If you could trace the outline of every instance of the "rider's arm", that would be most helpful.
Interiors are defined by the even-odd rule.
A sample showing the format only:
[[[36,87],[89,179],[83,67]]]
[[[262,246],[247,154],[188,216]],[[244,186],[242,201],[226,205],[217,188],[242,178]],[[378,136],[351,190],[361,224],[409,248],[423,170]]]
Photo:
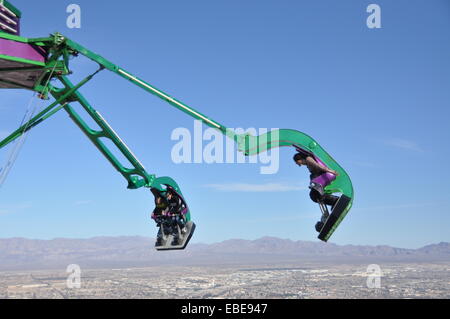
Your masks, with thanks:
[[[312,167],[317,170],[321,171],[324,173],[330,173],[335,175],[339,174],[337,172],[316,162],[311,156],[308,156],[306,159],[306,164],[311,167]]]
[[[176,213],[179,214],[182,212],[183,207],[183,203],[181,199],[179,197],[177,200]]]

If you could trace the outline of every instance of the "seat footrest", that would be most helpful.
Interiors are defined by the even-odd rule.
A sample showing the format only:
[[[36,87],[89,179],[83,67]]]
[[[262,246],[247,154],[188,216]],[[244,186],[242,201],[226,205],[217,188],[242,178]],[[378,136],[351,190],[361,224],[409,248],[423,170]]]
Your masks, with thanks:
[[[319,236],[318,238],[323,241],[327,241],[326,239],[328,235],[333,228],[339,220],[341,216],[346,209],[349,204],[350,204],[351,200],[348,196],[342,195],[334,207],[331,213],[320,232]]]
[[[186,223],[186,231],[184,234],[180,235],[179,244],[177,245],[172,245],[172,244],[174,237],[172,234],[163,236],[162,240],[161,245],[157,246],[155,246],[156,250],[161,251],[177,250],[181,250],[185,249],[189,242],[192,237],[196,227],[195,223],[191,221],[190,221]]]

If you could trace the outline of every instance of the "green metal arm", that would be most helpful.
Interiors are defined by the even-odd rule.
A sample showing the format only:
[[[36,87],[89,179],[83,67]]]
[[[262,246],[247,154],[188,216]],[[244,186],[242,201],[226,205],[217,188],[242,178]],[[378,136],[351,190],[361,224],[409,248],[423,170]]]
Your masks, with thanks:
[[[46,108],[31,119],[7,137],[2,141],[0,143],[0,149],[4,147],[12,142],[51,116],[64,107],[65,104],[72,99],[73,95],[78,89],[84,85],[94,77],[99,71],[87,77],[75,86],[72,87],[66,90],[59,90],[53,87],[53,93],[57,96],[56,101],[51,104]]]
[[[331,194],[334,193],[342,193],[351,199],[323,240],[328,241],[334,232],[349,212],[353,204],[354,196],[353,186],[350,178],[346,171],[311,137],[299,131],[286,129],[272,131],[259,137],[247,136],[244,143],[239,144],[239,150],[248,156],[257,154],[268,150],[275,147],[292,146],[296,146],[301,148],[314,154],[322,160],[330,168],[338,172],[339,176],[329,185],[325,187],[325,193]]]
[[[68,78],[60,75],[59,79],[65,87],[61,89],[52,87],[50,92],[55,99],[55,101],[34,117],[0,142],[0,149],[9,144],[63,108],[67,111],[70,117],[109,161],[128,181],[128,188],[135,189],[142,187],[151,187],[156,177],[147,173],[144,167],[122,140],[101,115],[100,113],[96,111],[78,91],[78,90],[95,76],[100,70],[87,77],[77,85],[73,85]],[[68,104],[71,102],[78,102],[85,109],[87,113],[100,127],[102,131],[96,131],[90,128],[78,113]],[[111,151],[100,139],[105,138],[113,142],[119,150],[131,164],[134,168],[128,168],[123,165]]]
[[[128,147],[106,121],[99,112],[95,110],[79,92],[75,91],[73,95],[74,100],[80,104],[91,118],[98,124],[102,130],[98,131],[91,129],[71,105],[65,105],[64,108],[68,113],[70,117],[117,170],[128,180],[128,188],[135,189],[142,187],[150,187],[156,177],[147,173],[144,167]],[[110,139],[131,164],[134,168],[128,168],[123,165],[111,151],[101,140],[103,138]],[[68,78],[63,76],[60,79],[66,88],[70,90],[74,87]],[[57,98],[56,94],[52,94]]]
[[[211,119],[183,103],[177,100],[161,90],[160,90],[134,75],[122,68],[114,64],[95,53],[89,50],[77,43],[69,39],[65,38],[64,42],[66,46],[75,52],[83,55],[101,65],[110,71],[126,79],[150,93],[166,101],[171,105],[204,123],[209,126],[219,130],[225,134],[228,132],[226,127]]]

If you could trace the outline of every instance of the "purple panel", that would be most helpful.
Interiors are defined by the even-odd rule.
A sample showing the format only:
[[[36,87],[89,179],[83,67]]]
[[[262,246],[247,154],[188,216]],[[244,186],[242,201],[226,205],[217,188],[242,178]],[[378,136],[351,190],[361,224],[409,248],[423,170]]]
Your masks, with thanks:
[[[336,176],[333,174],[329,173],[325,173],[316,178],[311,181],[312,182],[322,185],[323,189],[336,179]]]
[[[42,54],[45,52],[40,52],[31,45],[26,43],[23,43],[5,39],[0,39],[0,54],[15,57],[31,60],[39,62],[45,63],[45,55]]]

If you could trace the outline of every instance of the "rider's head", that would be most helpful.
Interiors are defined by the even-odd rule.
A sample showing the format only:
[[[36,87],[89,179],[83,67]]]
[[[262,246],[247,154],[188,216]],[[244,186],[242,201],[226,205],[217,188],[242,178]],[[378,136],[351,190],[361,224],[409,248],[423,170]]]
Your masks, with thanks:
[[[174,194],[174,193],[172,189],[168,189],[166,195],[167,199],[170,200],[173,198]]]
[[[304,163],[305,158],[306,160],[306,155],[305,155],[301,153],[297,153],[294,157],[293,159],[296,164],[299,165],[303,165]]]

